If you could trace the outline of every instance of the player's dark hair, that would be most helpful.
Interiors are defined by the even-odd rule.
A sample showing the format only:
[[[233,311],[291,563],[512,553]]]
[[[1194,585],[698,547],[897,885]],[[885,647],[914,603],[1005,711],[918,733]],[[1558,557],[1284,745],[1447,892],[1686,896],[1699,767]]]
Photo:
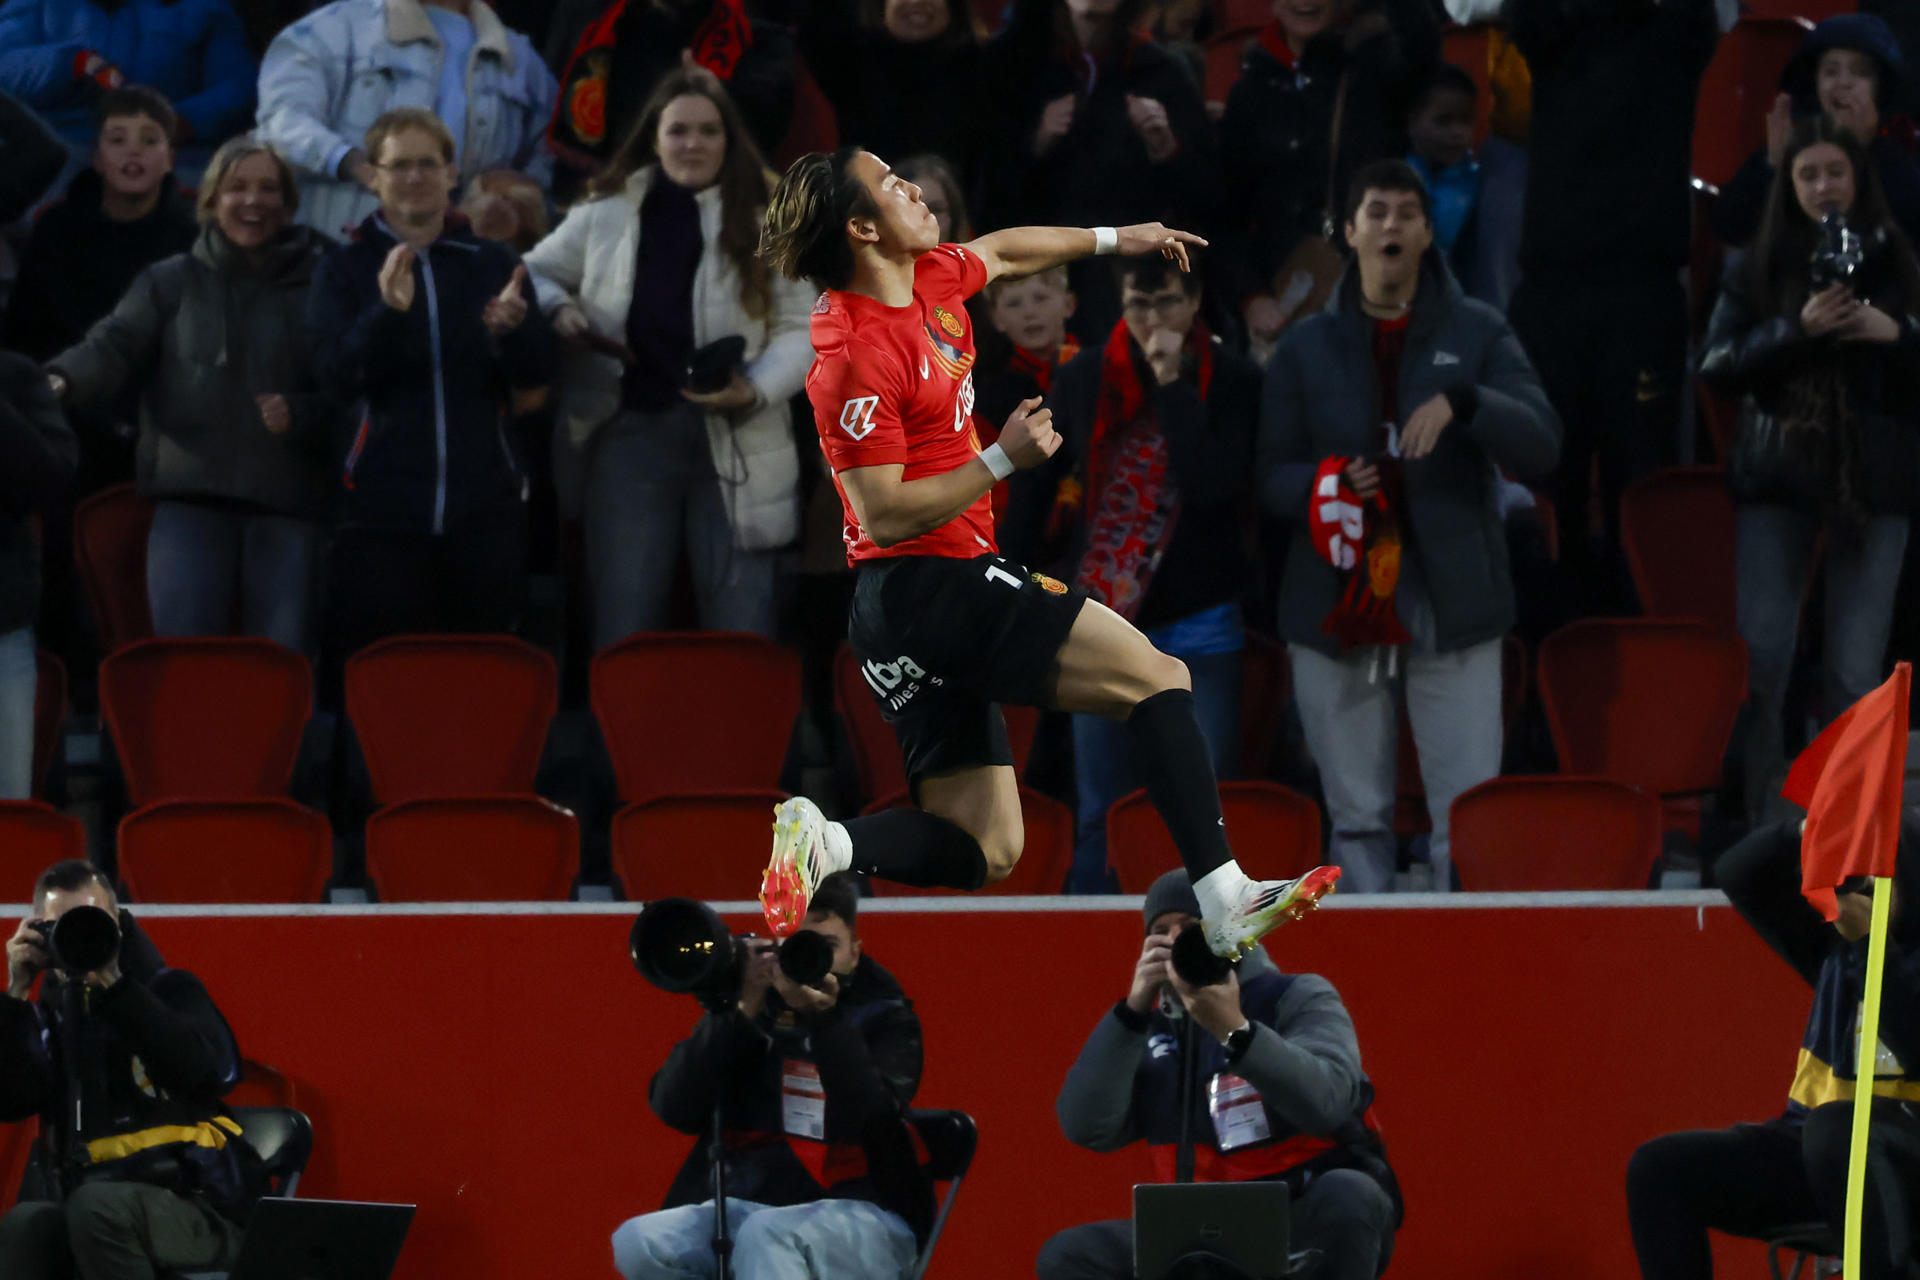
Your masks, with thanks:
[[[1188,297],[1198,297],[1202,288],[1204,265],[1198,246],[1189,245],[1187,249],[1191,271],[1181,272],[1178,262],[1157,253],[1115,258],[1113,269],[1117,285],[1123,289],[1129,286],[1146,293],[1158,291],[1170,283],[1177,284]]]
[[[112,899],[117,900],[112,884],[103,872],[92,863],[83,859],[67,859],[51,865],[42,872],[34,886],[32,901],[36,908],[44,895],[53,892],[75,892],[96,884]]]
[[[1345,216],[1346,222],[1353,223],[1369,191],[1396,194],[1412,194],[1418,197],[1423,217],[1432,222],[1431,197],[1425,182],[1413,167],[1401,159],[1383,159],[1369,163],[1354,174],[1348,185]]]
[[[858,880],[852,873],[843,871],[834,873],[823,879],[809,902],[807,910],[809,915],[830,914],[842,920],[851,932],[857,927],[858,906],[860,897]]]
[[[854,252],[845,228],[849,218],[875,216],[879,212],[866,186],[851,168],[851,160],[862,148],[848,146],[833,153],[813,152],[798,158],[777,183],[768,204],[758,252],[788,279],[806,280],[823,289],[843,289],[852,281],[855,263]]]
[[[177,113],[167,98],[155,88],[136,84],[107,89],[100,93],[95,104],[94,115],[99,129],[103,130],[106,123],[111,118],[144,117],[158,124],[170,146],[177,144],[179,128]]]

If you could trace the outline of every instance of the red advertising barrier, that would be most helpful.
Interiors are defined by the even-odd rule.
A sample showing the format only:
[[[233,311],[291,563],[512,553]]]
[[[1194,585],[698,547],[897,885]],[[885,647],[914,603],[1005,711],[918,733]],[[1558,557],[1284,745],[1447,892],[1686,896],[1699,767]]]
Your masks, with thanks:
[[[211,916],[183,908],[147,922],[170,962],[204,977],[251,1056],[290,1076],[319,1133],[304,1195],[417,1202],[421,1208],[397,1274],[404,1280],[613,1276],[608,1236],[624,1217],[655,1207],[692,1141],[657,1122],[645,1106],[649,1075],[698,1014],[692,1001],[647,987],[626,958],[631,914],[577,909],[531,914],[324,913]],[[1782,1106],[1810,993],[1725,907],[1689,905],[1500,906],[1490,897],[1430,909],[1341,902],[1276,937],[1272,952],[1281,966],[1329,976],[1350,1005],[1409,1212],[1390,1274],[1403,1280],[1609,1280],[1635,1272],[1627,1239],[1622,1173],[1635,1144],[1664,1131],[1763,1118]],[[1126,988],[1142,932],[1137,910],[964,910],[910,899],[862,914],[865,946],[913,995],[927,1032],[922,1105],[967,1109],[979,1122],[981,1149],[931,1273],[937,1279],[1031,1276],[1038,1247],[1055,1229],[1128,1211],[1130,1184],[1148,1176],[1144,1150],[1099,1156],[1070,1147],[1053,1120],[1053,1095],[1089,1028]],[[1733,1275],[1759,1267],[1750,1245],[1725,1253]]]

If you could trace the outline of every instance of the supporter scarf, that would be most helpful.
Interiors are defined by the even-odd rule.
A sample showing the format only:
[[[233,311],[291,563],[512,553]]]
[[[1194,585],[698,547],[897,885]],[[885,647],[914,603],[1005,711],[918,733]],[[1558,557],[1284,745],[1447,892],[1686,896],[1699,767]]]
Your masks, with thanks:
[[[549,132],[550,141],[563,153],[577,157],[583,152],[598,156],[607,141],[606,102],[607,82],[612,66],[617,27],[627,8],[628,0],[615,0],[587,27],[567,63]],[[721,81],[730,81],[754,38],[743,0],[714,0],[711,10],[686,45],[696,63],[715,74]]]
[[[1322,622],[1321,630],[1335,639],[1343,650],[1364,646],[1400,646],[1411,640],[1393,610],[1393,596],[1398,584],[1402,544],[1392,493],[1399,486],[1397,469],[1381,463],[1381,487],[1363,502],[1346,483],[1343,472],[1353,459],[1332,456],[1322,463],[1315,475],[1309,502],[1308,523],[1313,549],[1347,579],[1340,599]]]
[[[1078,354],[1080,349],[1077,343],[1069,336],[1058,348],[1050,360],[1016,345],[1009,361],[1009,369],[1032,377],[1042,395],[1050,392],[1052,379],[1057,368]]]
[[[1087,486],[1094,496],[1087,514],[1087,535],[1076,584],[1129,621],[1137,614],[1177,523],[1181,500],[1171,472],[1169,445],[1154,413],[1149,390],[1144,384],[1129,327],[1124,318],[1116,327],[1102,353],[1102,377],[1088,449]],[[1197,320],[1186,337],[1185,357],[1193,361],[1202,400],[1208,395],[1213,367],[1210,334]]]

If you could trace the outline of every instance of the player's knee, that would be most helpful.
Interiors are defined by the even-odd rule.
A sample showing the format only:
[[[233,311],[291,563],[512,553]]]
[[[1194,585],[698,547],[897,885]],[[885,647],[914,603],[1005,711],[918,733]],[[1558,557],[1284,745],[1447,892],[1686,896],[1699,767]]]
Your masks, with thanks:
[[[1131,675],[1125,697],[1128,713],[1135,706],[1158,694],[1173,690],[1190,691],[1192,687],[1191,674],[1182,659],[1151,649],[1149,655]]]

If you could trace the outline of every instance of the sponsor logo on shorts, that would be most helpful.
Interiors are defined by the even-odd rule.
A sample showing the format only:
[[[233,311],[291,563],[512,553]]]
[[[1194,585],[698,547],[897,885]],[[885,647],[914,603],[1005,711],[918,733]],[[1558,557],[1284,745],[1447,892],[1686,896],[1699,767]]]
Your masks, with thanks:
[[[1063,596],[1068,590],[1066,584],[1059,580],[1039,572],[1033,572],[1029,574],[1031,581],[1049,593]]]
[[[903,655],[890,662],[867,660],[862,665],[862,676],[889,711],[899,712],[923,687],[943,685],[942,678],[931,675],[909,657]]]
[[[936,306],[934,310],[934,315],[942,330],[949,336],[956,339],[964,336],[965,330],[964,325],[954,314],[942,307]]]

